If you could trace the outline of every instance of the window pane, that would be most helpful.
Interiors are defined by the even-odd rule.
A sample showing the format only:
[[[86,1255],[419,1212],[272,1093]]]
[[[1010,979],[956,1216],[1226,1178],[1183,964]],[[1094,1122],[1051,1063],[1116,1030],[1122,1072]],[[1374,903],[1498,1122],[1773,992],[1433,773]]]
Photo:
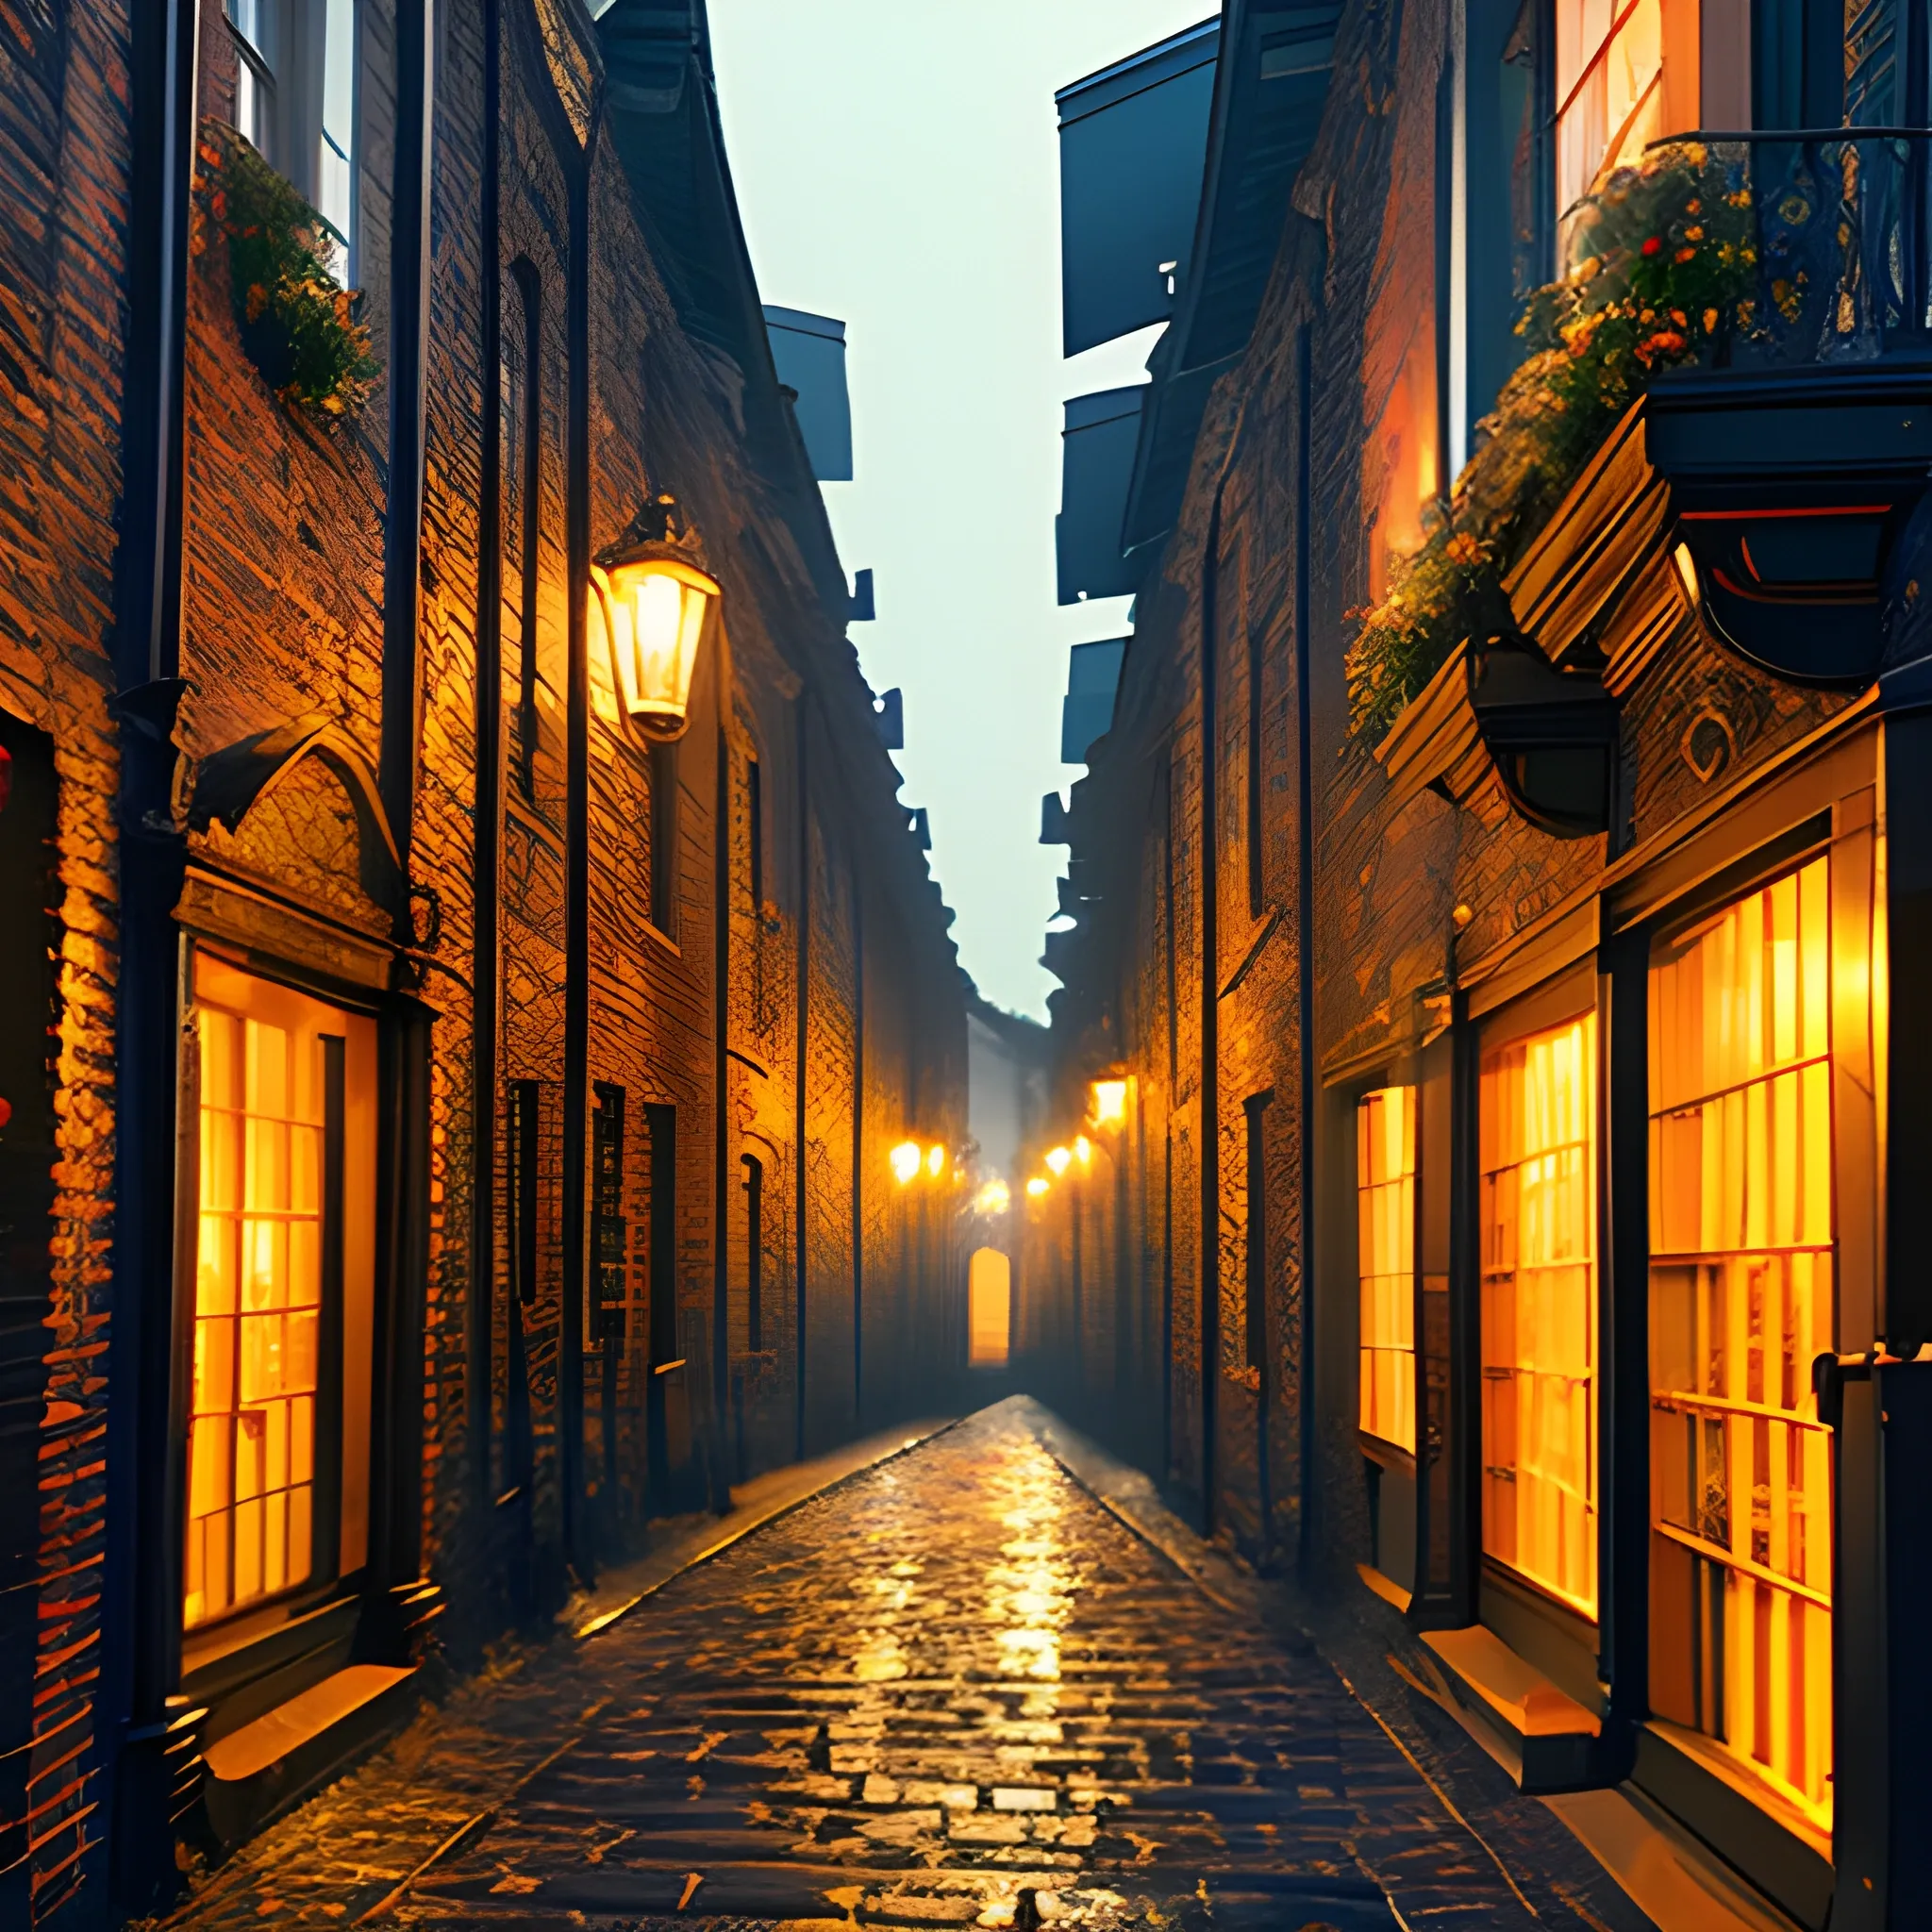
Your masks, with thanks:
[[[1597,1524],[1594,1439],[1595,1256],[1595,1019],[1592,1013],[1484,1055],[1480,1100],[1482,1274],[1480,1341],[1483,1380],[1483,1532],[1485,1552],[1587,1615],[1595,1615]]]
[[[1366,1434],[1412,1452],[1415,1444],[1413,1361],[1413,1233],[1415,1154],[1415,1089],[1402,1087],[1375,1091],[1362,1097],[1357,1108],[1357,1220],[1360,1306],[1359,1425]]]
[[[1654,961],[1651,974],[1653,1704],[1659,1715],[1708,1736],[1824,1830],[1831,1829],[1829,1432],[1817,1420],[1808,1365],[1834,1343],[1829,1031],[1828,860],[1820,858],[1689,932]]]
[[[196,1014],[201,1047],[200,1193],[189,1490],[191,1501],[183,1622],[191,1627],[304,1581],[311,1572],[316,1390],[321,1337],[324,1088],[322,1034],[329,1008],[223,966],[211,968],[225,1006],[203,1000]]]

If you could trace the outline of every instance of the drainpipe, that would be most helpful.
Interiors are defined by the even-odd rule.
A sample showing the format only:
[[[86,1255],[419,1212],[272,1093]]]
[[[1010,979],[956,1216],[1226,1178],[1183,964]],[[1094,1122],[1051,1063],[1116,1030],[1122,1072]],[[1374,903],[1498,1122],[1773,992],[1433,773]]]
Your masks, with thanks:
[[[179,1661],[182,1457],[174,1328],[180,943],[173,919],[187,858],[172,808],[179,662],[185,475],[183,406],[190,215],[194,162],[199,10],[195,0],[156,0],[132,12],[127,335],[122,417],[124,475],[114,647],[120,766],[114,1288],[108,1364],[108,1482],[99,1689],[94,1733],[102,1749],[108,1892],[115,1911],[138,1917],[164,1905],[178,1889],[171,1821],[176,1799],[166,1746]]]

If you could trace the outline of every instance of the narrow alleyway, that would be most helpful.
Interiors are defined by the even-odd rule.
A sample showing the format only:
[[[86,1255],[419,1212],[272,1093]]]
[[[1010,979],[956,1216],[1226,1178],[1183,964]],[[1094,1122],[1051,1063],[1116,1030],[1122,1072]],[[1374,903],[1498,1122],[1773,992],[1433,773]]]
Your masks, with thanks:
[[[171,1928],[393,1924],[532,1927],[737,1922],[915,1924],[1245,1925],[1292,1928],[1604,1926],[1606,1920],[1514,1873],[1450,1810],[1326,1660],[1208,1597],[1042,1447],[1026,1404],[991,1409],[812,1500],[665,1588],[604,1632],[525,1656],[426,1716],[381,1757],[287,1819],[203,1882]]]

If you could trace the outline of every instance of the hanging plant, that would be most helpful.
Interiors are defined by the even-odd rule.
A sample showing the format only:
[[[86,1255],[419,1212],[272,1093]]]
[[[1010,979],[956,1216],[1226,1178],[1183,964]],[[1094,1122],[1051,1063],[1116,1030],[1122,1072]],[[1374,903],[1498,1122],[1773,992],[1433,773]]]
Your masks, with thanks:
[[[1475,449],[1418,550],[1396,566],[1391,590],[1379,604],[1349,612],[1359,627],[1346,658],[1352,735],[1376,741],[1465,639],[1501,628],[1509,619],[1502,580],[1614,425],[1657,374],[1717,355],[1753,330],[1756,250],[1746,163],[1718,159],[1701,143],[1661,149],[1640,167],[1619,170],[1572,214],[1569,274],[1532,294],[1517,325],[1528,353],[1502,388],[1495,409],[1477,426]]]
[[[355,316],[358,298],[337,281],[325,254],[327,230],[316,210],[232,127],[208,121],[199,144],[201,205],[208,221],[226,241],[235,308],[244,349],[283,404],[330,423],[351,415],[367,402],[382,373],[366,326]]]

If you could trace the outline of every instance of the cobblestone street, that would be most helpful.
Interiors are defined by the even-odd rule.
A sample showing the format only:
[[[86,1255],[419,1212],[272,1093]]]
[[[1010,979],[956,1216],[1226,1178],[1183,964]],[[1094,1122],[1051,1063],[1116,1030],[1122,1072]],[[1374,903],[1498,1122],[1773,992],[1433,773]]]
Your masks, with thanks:
[[[820,1495],[661,1590],[603,1632],[533,1652],[427,1713],[394,1745],[203,1879],[173,1927],[404,1924],[539,1927],[753,1923],[1336,1928],[1607,1924],[1569,1891],[1508,1872],[1322,1657],[1213,1601],[1068,1474],[1013,1404],[990,1411]]]

